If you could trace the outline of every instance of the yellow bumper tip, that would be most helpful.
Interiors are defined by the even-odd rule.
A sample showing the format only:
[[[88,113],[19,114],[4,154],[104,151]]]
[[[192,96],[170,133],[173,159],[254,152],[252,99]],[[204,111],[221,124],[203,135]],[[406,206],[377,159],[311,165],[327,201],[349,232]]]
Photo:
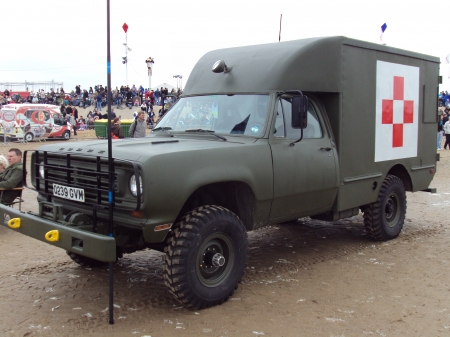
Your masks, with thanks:
[[[59,231],[57,230],[51,230],[45,234],[45,239],[50,242],[54,242],[59,241]]]
[[[8,224],[8,227],[15,229],[20,228],[21,221],[20,218],[14,218],[9,220],[7,226]]]

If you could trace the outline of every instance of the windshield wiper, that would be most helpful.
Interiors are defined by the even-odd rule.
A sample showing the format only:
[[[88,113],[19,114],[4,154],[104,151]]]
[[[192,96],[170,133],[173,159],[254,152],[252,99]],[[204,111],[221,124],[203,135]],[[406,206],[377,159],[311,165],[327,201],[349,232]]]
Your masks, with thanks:
[[[172,128],[170,127],[158,127],[152,130],[154,131],[158,131],[162,130],[166,132],[170,137],[174,137],[173,134],[172,134],[167,130],[172,130]]]
[[[185,130],[185,132],[203,132],[212,134],[212,135],[225,141],[227,141],[227,139],[225,137],[215,134],[215,131],[213,130],[197,129],[188,129],[190,130]]]

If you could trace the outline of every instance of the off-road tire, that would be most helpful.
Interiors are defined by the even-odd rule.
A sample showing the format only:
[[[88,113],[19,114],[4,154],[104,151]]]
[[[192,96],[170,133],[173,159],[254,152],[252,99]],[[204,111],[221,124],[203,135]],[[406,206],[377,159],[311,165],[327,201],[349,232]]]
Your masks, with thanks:
[[[172,295],[180,302],[187,307],[202,309],[221,304],[228,300],[237,288],[243,274],[248,256],[248,246],[247,235],[243,223],[234,213],[223,207],[210,205],[199,207],[189,212],[177,223],[173,227],[164,250],[165,254],[165,263],[163,267],[163,272],[165,283]]]
[[[397,177],[392,175],[388,175],[383,182],[379,192],[377,200],[375,202],[364,207],[364,224],[367,232],[372,239],[379,241],[386,241],[398,237],[403,227],[406,211],[406,197],[405,188],[401,180]]]
[[[66,251],[67,255],[75,262],[81,266],[83,267],[96,268],[108,265],[108,263],[97,260],[87,257],[77,254],[72,252]]]

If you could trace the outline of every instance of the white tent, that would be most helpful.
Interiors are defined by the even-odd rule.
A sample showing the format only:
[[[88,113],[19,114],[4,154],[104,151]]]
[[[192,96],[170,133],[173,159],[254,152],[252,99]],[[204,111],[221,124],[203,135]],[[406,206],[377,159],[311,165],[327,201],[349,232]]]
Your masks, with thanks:
[[[172,84],[165,83],[161,83],[161,84],[154,86],[150,89],[152,89],[156,91],[157,88],[161,89],[159,88],[162,88],[160,87],[167,88],[170,93],[173,87],[176,91],[177,90],[176,86],[170,85]]]

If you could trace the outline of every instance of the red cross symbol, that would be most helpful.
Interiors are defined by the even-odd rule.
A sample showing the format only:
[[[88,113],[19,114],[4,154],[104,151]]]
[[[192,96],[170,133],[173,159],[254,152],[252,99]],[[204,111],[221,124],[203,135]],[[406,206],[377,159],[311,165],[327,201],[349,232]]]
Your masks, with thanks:
[[[414,100],[404,100],[404,77],[394,76],[393,81],[393,99],[382,99],[382,124],[393,124],[393,134],[392,147],[403,147],[403,125],[407,123],[413,123],[413,118]],[[397,118],[394,123],[394,113]],[[394,105],[396,109],[394,112]],[[397,119],[402,119],[401,121]]]

